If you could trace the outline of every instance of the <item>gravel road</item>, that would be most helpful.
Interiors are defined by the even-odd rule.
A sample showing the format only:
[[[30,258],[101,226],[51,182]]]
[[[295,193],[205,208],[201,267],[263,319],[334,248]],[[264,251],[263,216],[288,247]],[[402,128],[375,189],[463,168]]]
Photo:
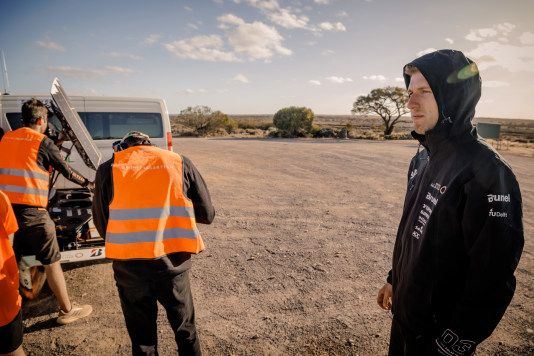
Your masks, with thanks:
[[[174,139],[174,150],[191,158],[207,181],[217,212],[216,221],[211,226],[200,226],[207,249],[193,260],[192,285],[203,352],[208,355],[306,354],[377,355],[386,353],[391,319],[388,313],[378,308],[375,299],[389,269],[397,225],[401,214],[408,162],[418,147],[414,141],[389,142],[350,140]],[[95,312],[89,319],[66,326],[56,326],[54,320],[57,304],[46,288],[38,300],[26,303],[24,307],[25,329],[24,347],[36,355],[130,354],[130,346],[109,262],[93,264],[65,265],[64,269],[71,296],[75,301],[92,304]],[[478,350],[481,355],[534,354],[534,255],[534,158],[512,155],[502,152],[513,168],[522,187],[526,244],[516,275],[518,280],[516,294],[497,330]],[[175,354],[174,338],[161,308],[158,323],[161,355]]]

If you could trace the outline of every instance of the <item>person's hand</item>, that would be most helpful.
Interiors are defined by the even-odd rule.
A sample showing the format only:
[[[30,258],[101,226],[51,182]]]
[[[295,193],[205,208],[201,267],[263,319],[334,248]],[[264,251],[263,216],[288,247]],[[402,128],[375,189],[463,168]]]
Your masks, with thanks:
[[[86,187],[91,193],[93,193],[95,189],[95,183],[90,181],[89,181]]]
[[[386,283],[379,291],[377,298],[377,302],[380,307],[385,310],[391,310],[393,293],[392,286],[390,283]]]

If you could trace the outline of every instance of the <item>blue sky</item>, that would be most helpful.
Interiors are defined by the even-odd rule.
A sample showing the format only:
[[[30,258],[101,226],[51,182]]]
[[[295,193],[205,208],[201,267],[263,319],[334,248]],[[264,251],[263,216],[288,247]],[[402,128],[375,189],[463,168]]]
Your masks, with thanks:
[[[413,1],[359,0],[252,0],[96,1],[68,0],[26,1],[4,0],[0,4],[0,46],[7,60],[11,93],[43,93],[49,90],[52,79],[58,76],[69,94],[160,97],[166,100],[170,113],[176,113],[187,106],[203,104],[230,114],[271,114],[283,107],[291,105],[308,106],[317,114],[349,114],[356,97],[378,87],[403,84],[400,80],[402,66],[422,53],[433,49],[450,48],[462,50],[479,64],[483,81],[483,94],[476,116],[534,118],[534,106],[530,104],[534,97],[534,0]]]

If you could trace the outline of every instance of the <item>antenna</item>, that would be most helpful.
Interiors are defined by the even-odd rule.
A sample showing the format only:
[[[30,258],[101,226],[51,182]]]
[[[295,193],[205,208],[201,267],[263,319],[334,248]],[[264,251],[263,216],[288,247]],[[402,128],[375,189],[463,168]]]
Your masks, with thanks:
[[[7,68],[6,62],[4,54],[4,52],[3,50],[1,51],[3,63],[3,77],[4,91],[4,95],[9,95],[8,91],[9,87],[9,82]]]

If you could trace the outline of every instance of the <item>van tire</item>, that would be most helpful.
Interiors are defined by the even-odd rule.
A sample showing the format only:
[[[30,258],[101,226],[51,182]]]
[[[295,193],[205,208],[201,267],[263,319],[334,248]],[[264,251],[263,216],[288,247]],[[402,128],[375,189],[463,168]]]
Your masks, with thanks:
[[[43,287],[46,280],[46,276],[45,271],[43,266],[34,266],[30,268],[31,282],[32,288],[28,289],[20,284],[20,292],[22,296],[28,300],[36,299]]]

